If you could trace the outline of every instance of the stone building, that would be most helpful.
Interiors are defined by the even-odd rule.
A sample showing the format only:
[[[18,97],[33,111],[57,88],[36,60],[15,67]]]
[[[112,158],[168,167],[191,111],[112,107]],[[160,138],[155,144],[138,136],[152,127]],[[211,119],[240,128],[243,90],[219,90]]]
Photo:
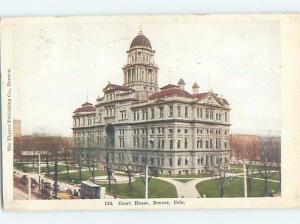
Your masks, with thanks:
[[[127,63],[123,68],[123,85],[108,83],[103,90],[103,96],[96,99],[96,104],[85,103],[73,112],[73,133],[75,148],[80,158],[92,160],[104,165],[108,161],[116,168],[121,168],[129,164],[140,166],[148,163],[149,167],[165,174],[184,174],[193,173],[197,174],[212,169],[221,163],[228,161],[230,149],[229,140],[230,125],[229,114],[230,110],[229,103],[223,98],[212,91],[202,93],[197,83],[192,86],[193,92],[191,93],[185,90],[185,81],[181,78],[177,85],[171,84],[158,88],[158,68],[154,59],[155,53],[148,38],[141,32],[133,39],[127,54]]]

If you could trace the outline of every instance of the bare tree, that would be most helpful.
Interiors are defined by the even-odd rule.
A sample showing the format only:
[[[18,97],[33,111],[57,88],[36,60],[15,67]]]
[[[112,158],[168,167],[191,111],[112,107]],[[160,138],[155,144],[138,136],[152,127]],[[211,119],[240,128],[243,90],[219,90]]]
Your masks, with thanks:
[[[220,197],[224,197],[225,189],[225,181],[227,176],[225,175],[228,173],[229,167],[229,161],[225,159],[224,160],[221,156],[217,156],[216,161],[215,159],[214,170],[214,174],[217,174],[218,178],[217,177],[219,187],[220,195]]]
[[[270,136],[266,137],[262,137],[261,140],[261,147],[260,160],[259,173],[262,178],[264,181],[264,195],[267,196],[271,195],[273,194],[269,192],[268,180],[271,178],[277,173],[274,171],[279,169],[279,174],[281,177],[280,160],[281,162],[280,155],[280,148],[281,142],[279,137],[273,137]]]

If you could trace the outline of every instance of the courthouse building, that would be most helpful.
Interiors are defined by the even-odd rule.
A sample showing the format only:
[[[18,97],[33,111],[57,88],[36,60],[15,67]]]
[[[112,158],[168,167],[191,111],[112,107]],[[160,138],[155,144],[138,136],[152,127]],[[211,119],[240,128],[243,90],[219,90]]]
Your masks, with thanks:
[[[158,85],[159,69],[154,60],[155,53],[148,38],[141,32],[133,39],[127,54],[127,63],[123,68],[123,85],[108,83],[103,90],[103,96],[97,98],[95,105],[87,102],[73,112],[73,134],[76,153],[82,159],[95,161],[100,164],[104,164],[108,161],[116,168],[124,168],[127,164],[141,166],[147,163],[149,167],[165,174],[184,174],[193,173],[197,174],[214,168],[219,164],[226,162],[229,158],[230,146],[229,141],[230,125],[229,114],[230,110],[229,103],[222,97],[212,91],[202,92],[196,82],[192,87],[192,94],[186,90],[184,80],[180,79],[177,84],[169,84],[160,88]]]

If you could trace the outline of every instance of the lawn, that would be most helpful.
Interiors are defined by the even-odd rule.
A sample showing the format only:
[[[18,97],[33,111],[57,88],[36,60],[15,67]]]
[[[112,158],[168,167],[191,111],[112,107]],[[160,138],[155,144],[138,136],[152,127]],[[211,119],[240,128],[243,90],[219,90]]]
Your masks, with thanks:
[[[58,175],[58,179],[61,180],[70,182],[78,184],[79,182],[80,184],[80,176],[78,171],[76,172],[71,172],[69,173],[69,177],[68,179],[67,173],[59,173]],[[90,179],[92,177],[91,173],[87,170],[88,171],[82,171],[82,181]],[[102,176],[107,175],[106,171],[102,170],[95,170],[95,176]],[[51,174],[52,178],[53,178],[53,173],[52,176]]]
[[[185,179],[181,178],[179,179],[174,179],[174,180],[184,183],[188,182],[192,180],[195,180],[193,179]]]
[[[272,172],[268,174],[268,179],[273,180],[279,181],[280,180],[280,176],[279,172]],[[265,176],[258,173],[254,173],[256,174],[253,174],[253,177],[258,178],[262,178],[263,180],[263,176]]]
[[[225,188],[224,197],[244,197],[244,191],[243,178],[239,177],[228,177],[225,181]],[[196,187],[198,191],[201,195],[205,194],[207,198],[215,198],[219,197],[220,193],[219,192],[219,186],[216,178],[212,180],[204,181],[197,184]],[[248,194],[249,197],[263,197],[264,195],[264,182],[263,180],[259,180],[253,179],[252,182],[252,190]],[[280,184],[275,182],[268,182],[268,188],[270,193],[273,189],[276,194],[280,191]]]
[[[243,171],[243,164],[230,164],[230,169],[241,169],[239,170]],[[258,171],[260,167],[261,169],[263,168],[262,165],[259,165],[253,164],[252,163],[251,168],[253,171]],[[276,167],[267,167],[271,170],[275,170],[278,168]]]
[[[38,173],[38,165],[37,163],[35,167],[25,165],[25,164],[18,163],[14,163],[14,167],[17,169],[21,170],[25,172],[33,172]],[[66,165],[62,164],[58,164],[58,169],[61,173],[61,171],[66,171],[67,169]],[[50,172],[54,172],[54,165],[53,163],[49,163],[49,168]],[[44,166],[42,167],[41,168],[41,173],[45,173],[47,172],[47,168],[48,167]],[[74,167],[76,166],[72,165],[69,165],[69,170],[70,170],[79,169]]]
[[[177,194],[176,187],[173,185],[167,182],[158,179],[150,178],[149,179],[149,193],[148,197],[151,198],[177,198]],[[145,185],[141,178],[137,178],[133,183],[132,181],[132,190],[130,193],[129,189],[129,185],[128,183],[124,184],[112,184],[111,187],[111,193],[115,193],[115,194],[130,198],[144,198],[145,196]],[[108,185],[101,185],[107,188],[106,189],[108,192]]]

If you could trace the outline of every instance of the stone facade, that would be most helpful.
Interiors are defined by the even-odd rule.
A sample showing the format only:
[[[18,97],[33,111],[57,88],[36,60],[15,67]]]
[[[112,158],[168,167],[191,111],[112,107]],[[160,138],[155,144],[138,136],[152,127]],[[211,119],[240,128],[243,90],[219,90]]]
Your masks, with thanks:
[[[110,83],[103,89],[104,97],[97,97],[95,106],[87,102],[73,112],[73,135],[77,155],[82,158],[94,160],[103,165],[109,160],[114,168],[123,168],[130,163],[141,167],[147,162],[150,168],[155,169],[164,174],[197,174],[212,169],[217,165],[229,161],[230,146],[229,141],[230,125],[229,114],[230,110],[229,103],[223,98],[212,91],[200,93],[196,82],[193,86],[193,94],[186,91],[183,79],[179,80],[177,85],[169,84],[159,89],[157,80],[159,67],[155,64],[154,57],[155,53],[148,38],[141,32],[132,40],[130,48],[127,52],[128,56],[127,65],[123,66],[124,82],[122,86]]]

